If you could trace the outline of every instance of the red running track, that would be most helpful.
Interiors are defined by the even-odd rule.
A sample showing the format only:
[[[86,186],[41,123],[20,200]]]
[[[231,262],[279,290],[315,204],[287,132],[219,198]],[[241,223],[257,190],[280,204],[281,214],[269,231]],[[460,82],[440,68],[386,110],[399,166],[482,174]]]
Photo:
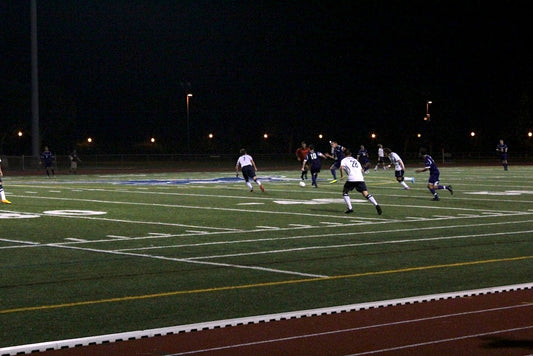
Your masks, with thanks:
[[[465,297],[369,309],[356,311],[245,325],[241,325],[119,342],[43,352],[38,355],[52,356],[137,355],[317,355],[522,355],[533,354],[533,289],[526,289]]]

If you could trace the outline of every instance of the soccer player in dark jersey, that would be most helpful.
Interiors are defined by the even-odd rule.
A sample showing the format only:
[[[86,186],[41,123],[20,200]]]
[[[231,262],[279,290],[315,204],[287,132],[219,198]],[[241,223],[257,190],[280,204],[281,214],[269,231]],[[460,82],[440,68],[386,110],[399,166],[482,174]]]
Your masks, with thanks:
[[[333,183],[337,182],[336,170],[340,169],[340,164],[342,160],[344,157],[344,152],[345,148],[337,143],[337,142],[332,140],[331,142],[330,140],[331,150],[331,154],[325,154],[325,156],[334,160],[334,163],[331,165],[330,170],[333,177],[333,180],[329,183]],[[344,171],[340,170],[341,176],[340,178],[342,181],[343,177],[343,172]]]
[[[358,160],[362,167],[365,174],[367,174],[369,170],[370,166],[370,163],[368,151],[364,146],[365,145],[361,145],[356,158]]]
[[[453,196],[453,190],[451,185],[447,185],[447,186],[439,184],[439,180],[440,172],[435,162],[431,156],[427,154],[423,155],[423,157],[425,166],[426,167],[414,170],[418,173],[424,172],[429,170],[429,177],[427,186],[429,190],[433,196],[433,200],[436,201],[440,200],[440,199],[436,190],[440,190],[445,189],[449,191]]]
[[[306,165],[309,165],[312,181],[312,185],[317,189],[317,180],[318,174],[321,169],[321,159],[327,157],[320,152],[315,152],[313,145],[309,145],[310,151],[302,162],[302,171],[306,170]]]
[[[46,145],[44,151],[40,154],[41,163],[44,167],[46,171],[47,176],[50,177],[50,171],[52,174],[52,176],[55,176],[55,173],[53,165],[55,160],[55,156],[49,149]]]
[[[509,170],[508,169],[508,159],[507,154],[508,150],[508,146],[505,144],[503,139],[500,139],[499,143],[496,148],[496,151],[499,152],[500,156],[500,159],[505,171]]]

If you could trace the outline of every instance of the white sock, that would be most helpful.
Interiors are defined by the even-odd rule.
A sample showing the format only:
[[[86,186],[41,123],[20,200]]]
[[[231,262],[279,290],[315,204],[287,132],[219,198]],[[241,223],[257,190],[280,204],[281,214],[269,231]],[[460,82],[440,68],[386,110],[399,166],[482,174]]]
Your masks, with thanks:
[[[403,187],[408,188],[408,185],[403,181],[399,183],[403,186]]]
[[[2,200],[6,200],[5,192],[4,191],[1,187],[0,190],[1,201]]]
[[[262,185],[260,181],[260,180],[257,179],[256,182],[260,187]]]
[[[246,182],[246,183],[249,188],[249,189],[253,189],[252,184],[250,182]]]
[[[344,195],[343,197],[345,202],[346,202],[348,209],[352,210],[352,206],[350,197],[348,195]]]
[[[372,195],[368,195],[367,198],[374,206],[378,205],[376,200],[375,199]]]

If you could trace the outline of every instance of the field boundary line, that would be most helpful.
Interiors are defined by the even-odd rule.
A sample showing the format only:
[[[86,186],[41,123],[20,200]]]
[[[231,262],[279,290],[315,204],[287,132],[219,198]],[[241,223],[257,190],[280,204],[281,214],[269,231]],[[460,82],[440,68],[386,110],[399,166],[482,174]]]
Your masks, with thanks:
[[[40,352],[93,345],[160,336],[170,335],[229,327],[233,326],[254,324],[284,320],[326,315],[395,306],[475,296],[533,289],[533,283],[519,284],[460,291],[402,298],[354,304],[297,311],[237,318],[198,323],[167,327],[134,331],[87,337],[46,342],[24,345],[0,348],[0,355],[15,355],[36,352]]]

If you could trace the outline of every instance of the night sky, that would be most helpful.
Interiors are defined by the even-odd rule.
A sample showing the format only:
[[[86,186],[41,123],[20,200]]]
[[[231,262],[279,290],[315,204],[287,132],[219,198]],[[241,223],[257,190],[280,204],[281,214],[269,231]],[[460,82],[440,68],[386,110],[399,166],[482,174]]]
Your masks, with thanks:
[[[186,94],[191,91],[189,132],[193,152],[235,153],[243,145],[251,152],[293,153],[301,139],[325,148],[328,139],[335,139],[345,146],[358,147],[361,143],[372,149],[379,142],[399,152],[417,151],[420,146],[444,147],[449,151],[493,152],[499,138],[504,138],[511,148],[529,149],[526,133],[533,128],[531,116],[532,75],[532,40],[529,1],[501,1],[495,5],[486,1],[279,1],[47,0],[38,0],[39,81],[41,142],[65,153],[73,147],[101,152],[187,152]],[[31,150],[31,89],[30,0],[0,1],[1,96],[0,101],[2,152],[6,154],[29,154]],[[95,138],[92,148],[81,145],[89,136]],[[430,99],[431,122],[423,120]],[[27,135],[20,139],[13,136],[21,128]],[[474,140],[467,135],[473,130],[478,134]],[[150,137],[156,137],[156,145],[148,144]],[[376,140],[369,139],[372,131],[378,135]],[[211,141],[206,137],[210,132],[216,136]],[[265,132],[270,135],[266,143],[262,136]],[[318,138],[319,132],[325,136],[322,143]]]

